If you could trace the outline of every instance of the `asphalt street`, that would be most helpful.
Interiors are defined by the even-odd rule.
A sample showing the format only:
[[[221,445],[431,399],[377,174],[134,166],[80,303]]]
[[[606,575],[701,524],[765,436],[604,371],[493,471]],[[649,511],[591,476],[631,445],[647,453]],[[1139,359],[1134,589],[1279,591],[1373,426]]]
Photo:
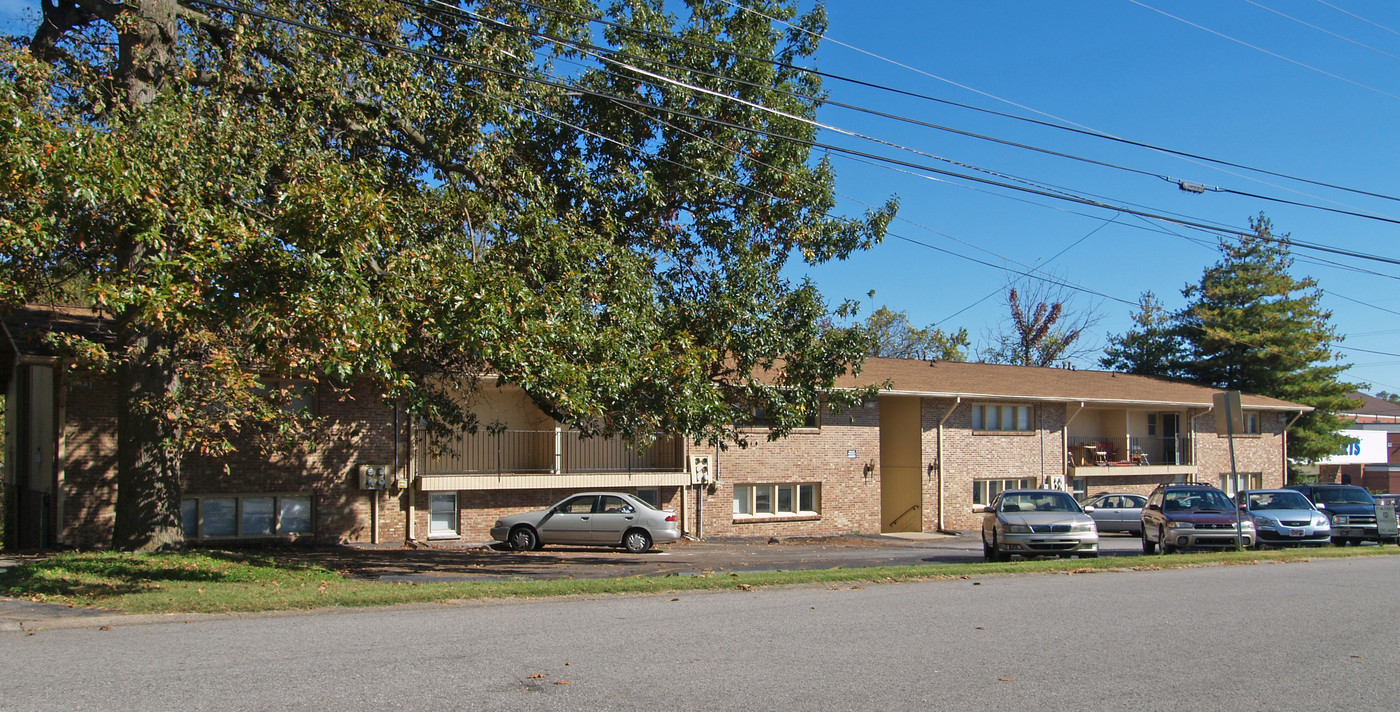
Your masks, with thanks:
[[[819,585],[741,591],[480,602],[343,612],[230,617],[139,625],[0,634],[0,655],[7,671],[0,707],[16,710],[234,709],[843,710],[907,709],[1246,710],[1313,709],[1392,710],[1400,696],[1399,597],[1394,594],[1400,558],[1384,556],[1293,563],[1080,574],[974,576],[969,579],[910,583]]]

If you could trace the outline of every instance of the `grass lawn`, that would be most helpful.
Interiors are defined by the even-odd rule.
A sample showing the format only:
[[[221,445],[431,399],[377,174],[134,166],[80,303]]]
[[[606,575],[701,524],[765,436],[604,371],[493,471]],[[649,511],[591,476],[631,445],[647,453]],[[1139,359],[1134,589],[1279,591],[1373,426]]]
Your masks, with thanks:
[[[749,590],[759,587],[810,584],[848,585],[946,579],[1014,573],[1069,574],[1303,561],[1325,558],[1400,554],[1400,548],[1392,546],[1179,554],[1138,557],[1112,557],[1084,560],[1046,560],[986,563],[676,576],[462,583],[390,583],[347,578],[320,566],[289,563],[268,555],[206,550],[156,554],[98,553],[63,553],[0,572],[0,596],[36,601],[112,609],[130,613],[219,613],[373,606],[489,598],[679,592],[693,590]]]

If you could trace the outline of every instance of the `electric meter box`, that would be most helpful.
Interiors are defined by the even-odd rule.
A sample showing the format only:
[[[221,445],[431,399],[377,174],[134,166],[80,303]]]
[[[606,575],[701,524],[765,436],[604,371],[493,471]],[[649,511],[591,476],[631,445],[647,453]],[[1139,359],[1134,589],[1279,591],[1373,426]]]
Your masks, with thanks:
[[[389,483],[390,467],[386,465],[360,465],[359,470],[360,488],[367,490],[384,490]]]

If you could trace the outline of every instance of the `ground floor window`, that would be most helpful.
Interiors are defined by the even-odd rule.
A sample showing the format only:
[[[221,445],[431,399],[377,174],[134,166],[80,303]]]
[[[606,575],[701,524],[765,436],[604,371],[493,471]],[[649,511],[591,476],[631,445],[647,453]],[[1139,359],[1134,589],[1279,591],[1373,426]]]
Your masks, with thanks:
[[[1005,478],[1001,479],[995,479],[973,480],[973,504],[988,504],[1001,491],[1009,489],[1029,489],[1037,487],[1037,478]]]
[[[816,515],[820,513],[820,485],[815,483],[808,484],[769,484],[735,485],[733,512],[736,517],[763,516],[785,516]]]
[[[636,492],[638,498],[659,509],[661,508],[660,501],[660,492],[659,488],[638,488]]]
[[[1087,496],[1087,479],[1083,478],[1074,478],[1071,480],[1073,496],[1078,500]]]
[[[224,538],[241,538],[308,535],[313,533],[312,496],[308,494],[274,495],[267,494],[249,495],[217,495],[184,497],[181,502],[182,522],[185,538],[189,540]]]
[[[1220,488],[1232,497],[1240,490],[1255,489],[1263,489],[1262,473],[1227,473],[1220,476]]]
[[[430,494],[430,520],[429,533],[430,537],[434,536],[449,537],[458,535],[458,517],[457,496],[456,492],[435,492]]]

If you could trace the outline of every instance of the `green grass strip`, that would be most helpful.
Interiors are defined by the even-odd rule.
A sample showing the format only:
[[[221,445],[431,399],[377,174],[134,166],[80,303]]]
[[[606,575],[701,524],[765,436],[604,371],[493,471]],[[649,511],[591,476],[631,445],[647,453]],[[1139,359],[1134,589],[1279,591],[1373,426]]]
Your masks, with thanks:
[[[1078,560],[1052,560],[739,573],[597,579],[495,581],[440,583],[393,583],[348,578],[323,567],[289,563],[270,556],[214,551],[150,554],[104,553],[65,553],[24,564],[0,573],[0,594],[19,599],[117,610],[128,613],[222,613],[303,610],[327,607],[357,607],[515,597],[534,598],[583,595],[652,594],[702,590],[750,590],[762,587],[822,584],[833,585],[953,579],[1006,574],[1085,573],[1303,561],[1330,558],[1400,554],[1398,547],[1353,548],[1199,553]]]

